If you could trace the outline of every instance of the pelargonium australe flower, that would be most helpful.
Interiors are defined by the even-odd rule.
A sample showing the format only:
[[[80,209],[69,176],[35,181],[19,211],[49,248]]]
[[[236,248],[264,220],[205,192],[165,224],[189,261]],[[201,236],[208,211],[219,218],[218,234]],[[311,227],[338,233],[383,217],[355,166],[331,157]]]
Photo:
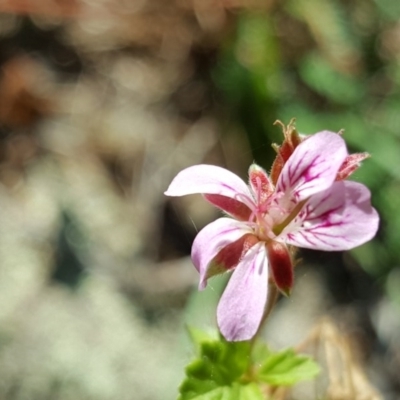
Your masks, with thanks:
[[[227,271],[234,271],[220,300],[217,311],[217,320],[221,332],[228,341],[249,340],[257,332],[264,313],[268,289],[268,283],[271,279],[282,292],[289,293],[293,283],[293,264],[290,252],[290,246],[329,251],[349,250],[371,239],[377,231],[379,220],[376,210],[371,206],[369,190],[362,184],[349,181],[337,180],[338,174],[348,157],[346,146],[340,135],[326,130],[309,137],[298,144],[283,165],[274,185],[265,171],[254,163],[249,170],[249,185],[236,175],[221,167],[209,165],[196,165],[181,171],[174,179],[165,194],[169,196],[180,196],[202,192],[206,199],[229,215],[212,222],[200,231],[194,241],[192,249],[192,260],[200,275],[199,289],[205,288],[209,277]]]

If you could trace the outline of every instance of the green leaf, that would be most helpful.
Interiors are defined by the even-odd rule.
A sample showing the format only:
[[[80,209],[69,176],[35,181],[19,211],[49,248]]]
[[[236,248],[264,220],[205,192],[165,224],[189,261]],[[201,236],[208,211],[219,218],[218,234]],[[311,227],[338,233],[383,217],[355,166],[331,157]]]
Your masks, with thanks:
[[[310,358],[308,356],[296,354],[291,348],[277,353],[270,353],[259,369],[256,373],[259,380],[274,386],[291,386],[300,381],[312,379],[319,371],[318,365]]]
[[[237,398],[237,400],[265,400],[265,397],[262,393],[258,385],[254,383],[250,383],[252,384],[245,385],[241,385],[240,388],[240,397]]]
[[[253,364],[258,366],[262,365],[265,360],[270,356],[271,352],[267,345],[263,342],[262,342],[258,340],[254,343],[252,351],[252,362]]]
[[[206,393],[201,394],[190,397],[181,397],[181,399],[206,400],[265,400],[265,398],[256,384],[251,384],[243,385],[236,383],[231,386],[218,387]]]
[[[180,400],[199,399],[229,399],[232,397],[227,397],[227,389],[221,390],[225,387],[233,387],[234,385],[248,369],[250,360],[249,356],[250,352],[250,342],[228,342],[222,339],[212,341],[208,340],[200,344],[200,356],[186,367],[186,378],[180,386]],[[202,395],[207,397],[198,397]]]
[[[201,347],[202,343],[209,341],[214,341],[217,339],[217,335],[212,333],[212,332],[205,331],[195,327],[187,326],[187,331],[188,329],[189,336],[192,342],[196,348],[196,352],[200,354],[201,351]]]
[[[197,395],[195,394],[191,397],[181,397],[181,399],[185,398],[189,399],[204,400],[233,400],[231,387],[225,386],[223,387],[218,387],[208,392]]]
[[[273,386],[290,386],[299,381],[309,379],[316,375],[320,369],[309,357],[298,355],[291,349],[276,353],[272,353],[264,343],[256,341],[255,343],[248,342],[228,342],[222,337],[216,340],[206,333],[194,328],[189,328],[189,332],[193,341],[198,348],[198,357],[185,368],[186,376],[179,389],[179,400],[266,400],[259,387],[266,383]]]

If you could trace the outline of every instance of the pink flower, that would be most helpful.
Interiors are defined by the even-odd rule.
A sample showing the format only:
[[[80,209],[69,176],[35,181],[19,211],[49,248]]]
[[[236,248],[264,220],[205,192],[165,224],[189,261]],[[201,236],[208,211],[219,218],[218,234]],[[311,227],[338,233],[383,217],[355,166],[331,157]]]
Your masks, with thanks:
[[[192,260],[200,275],[199,289],[204,289],[210,276],[235,269],[216,310],[219,329],[226,339],[231,341],[248,340],[256,333],[262,319],[267,298],[269,275],[281,291],[288,293],[293,285],[293,267],[288,245],[318,250],[337,251],[352,249],[372,239],[378,228],[379,218],[375,209],[371,206],[369,190],[362,184],[349,181],[336,181],[337,175],[348,155],[344,140],[336,133],[324,131],[307,138],[298,145],[284,165],[274,186],[265,171],[254,163],[249,170],[249,185],[231,172],[220,167],[208,165],[196,165],[181,171],[174,179],[165,194],[169,196],[180,196],[197,193],[203,193],[205,198],[230,216],[218,219],[201,230],[194,241],[192,249]]]

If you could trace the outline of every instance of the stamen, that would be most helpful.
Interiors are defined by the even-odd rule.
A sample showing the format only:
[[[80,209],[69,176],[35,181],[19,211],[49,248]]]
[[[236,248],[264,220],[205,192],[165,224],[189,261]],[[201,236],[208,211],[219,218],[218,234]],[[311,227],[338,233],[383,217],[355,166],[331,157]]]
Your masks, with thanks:
[[[305,200],[297,204],[295,207],[287,217],[284,221],[276,225],[273,229],[273,233],[278,236],[284,229],[292,220],[296,218],[296,217],[299,213],[308,200],[308,199]]]

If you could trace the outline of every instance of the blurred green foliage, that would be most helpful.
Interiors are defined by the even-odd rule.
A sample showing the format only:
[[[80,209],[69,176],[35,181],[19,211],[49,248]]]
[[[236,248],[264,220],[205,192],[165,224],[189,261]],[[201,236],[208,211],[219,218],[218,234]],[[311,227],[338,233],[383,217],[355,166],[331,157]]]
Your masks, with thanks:
[[[299,132],[309,134],[326,129],[334,131],[345,129],[345,139],[351,152],[367,151],[372,155],[352,178],[364,183],[371,189],[373,202],[381,214],[381,227],[376,239],[352,252],[353,256],[365,270],[386,287],[390,296],[398,301],[400,297],[400,214],[398,210],[400,205],[400,65],[399,61],[400,47],[400,3],[386,0],[344,2],[339,0],[293,0],[278,4],[270,11],[241,14],[234,37],[226,44],[214,74],[215,81],[236,123],[242,126],[248,136],[255,160],[266,168],[271,164],[273,153],[268,144],[279,139],[279,130],[271,125],[277,118],[286,123],[295,116]]]

